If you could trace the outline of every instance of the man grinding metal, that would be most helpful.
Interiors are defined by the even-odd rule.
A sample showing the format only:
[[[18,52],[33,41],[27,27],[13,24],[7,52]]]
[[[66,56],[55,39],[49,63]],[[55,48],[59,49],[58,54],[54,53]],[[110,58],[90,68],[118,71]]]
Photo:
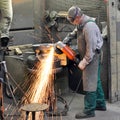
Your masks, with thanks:
[[[103,44],[103,40],[101,36],[100,30],[94,20],[90,17],[84,14],[80,8],[76,6],[71,6],[73,7],[69,8],[68,13],[67,19],[68,19],[70,23],[77,26],[72,33],[68,34],[63,41],[63,43],[68,44],[73,38],[77,37],[77,43],[79,52],[82,58],[83,59],[79,62],[78,67],[82,70],[83,88],[85,92],[84,101],[84,108],[83,112],[80,112],[74,116],[76,117],[74,118],[79,119],[93,117],[95,116],[95,110],[99,110],[106,111],[106,105],[104,97],[104,93],[102,88],[100,76],[100,57],[101,49]]]

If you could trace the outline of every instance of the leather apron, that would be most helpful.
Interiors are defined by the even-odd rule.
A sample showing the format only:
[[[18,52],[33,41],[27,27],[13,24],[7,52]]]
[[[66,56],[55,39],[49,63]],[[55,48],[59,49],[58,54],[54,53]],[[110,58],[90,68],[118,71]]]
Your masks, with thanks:
[[[99,54],[95,53],[95,54],[92,61],[90,62],[82,72],[83,87],[83,90],[86,91],[96,91],[97,87],[97,83],[98,71],[98,66]],[[81,56],[81,58],[82,60],[84,56],[86,51],[85,50],[86,46],[85,39],[83,35],[82,30],[78,30],[77,36],[78,35],[77,41],[78,49],[78,50]]]

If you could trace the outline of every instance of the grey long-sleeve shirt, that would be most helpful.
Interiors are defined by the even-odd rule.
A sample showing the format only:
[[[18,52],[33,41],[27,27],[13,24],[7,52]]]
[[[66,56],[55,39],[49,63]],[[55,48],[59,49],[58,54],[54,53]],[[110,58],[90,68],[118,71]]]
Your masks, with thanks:
[[[83,33],[83,38],[85,41],[85,45],[86,43],[85,48],[85,53],[84,57],[87,61],[89,63],[92,61],[93,57],[95,54],[96,49],[101,49],[102,45],[103,45],[103,41],[100,31],[99,27],[97,26],[95,22],[88,22],[84,25],[82,35]],[[83,16],[82,22],[84,23],[85,22],[90,19],[91,19],[91,18],[87,16]],[[78,44],[80,44],[79,42]]]

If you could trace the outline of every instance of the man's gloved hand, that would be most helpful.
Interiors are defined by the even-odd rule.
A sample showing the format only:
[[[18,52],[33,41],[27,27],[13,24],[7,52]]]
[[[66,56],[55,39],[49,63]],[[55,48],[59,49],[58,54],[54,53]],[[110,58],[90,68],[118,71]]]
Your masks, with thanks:
[[[84,57],[83,60],[80,61],[78,65],[78,67],[82,70],[84,70],[86,66],[87,64],[88,66],[88,63]]]
[[[1,45],[1,47],[7,47],[9,40],[9,38],[8,37],[4,37],[0,39]]]
[[[64,38],[63,43],[69,46],[70,44],[70,40],[68,36]]]

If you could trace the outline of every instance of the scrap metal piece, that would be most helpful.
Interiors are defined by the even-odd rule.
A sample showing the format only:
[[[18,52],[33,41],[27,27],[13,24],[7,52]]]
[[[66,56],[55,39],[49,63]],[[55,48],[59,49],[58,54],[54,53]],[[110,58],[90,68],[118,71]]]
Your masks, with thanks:
[[[16,55],[21,55],[22,54],[22,50],[21,52],[20,48],[16,48],[15,47],[14,52]]]

